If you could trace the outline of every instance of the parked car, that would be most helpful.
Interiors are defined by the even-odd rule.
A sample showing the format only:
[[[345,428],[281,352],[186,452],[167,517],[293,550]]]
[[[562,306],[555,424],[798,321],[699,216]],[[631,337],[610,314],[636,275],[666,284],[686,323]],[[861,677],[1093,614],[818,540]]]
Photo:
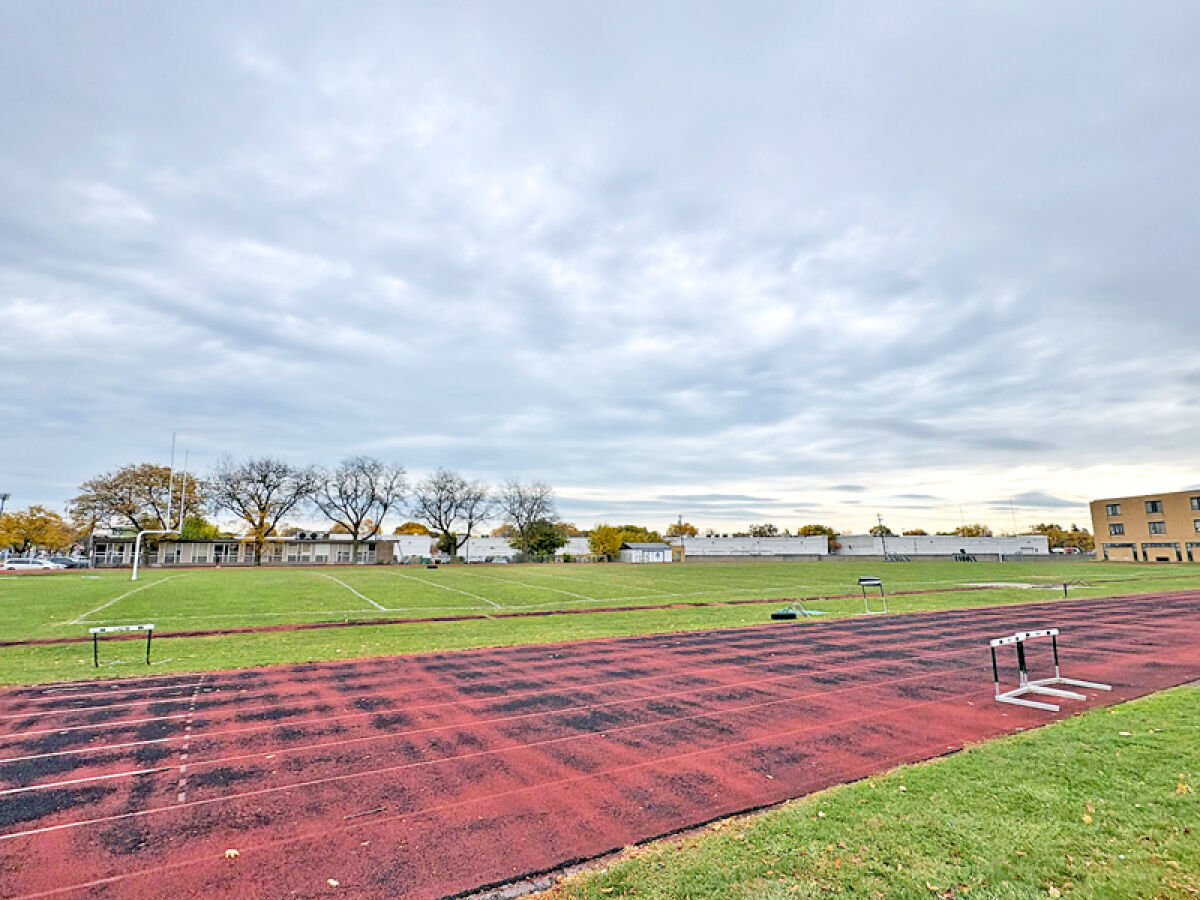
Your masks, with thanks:
[[[65,566],[45,558],[38,558],[15,557],[5,560],[0,570],[17,572],[22,571],[34,571],[61,570],[66,568]]]
[[[68,569],[84,568],[88,568],[92,565],[89,559],[69,556],[53,556],[49,558],[51,562],[57,563]]]

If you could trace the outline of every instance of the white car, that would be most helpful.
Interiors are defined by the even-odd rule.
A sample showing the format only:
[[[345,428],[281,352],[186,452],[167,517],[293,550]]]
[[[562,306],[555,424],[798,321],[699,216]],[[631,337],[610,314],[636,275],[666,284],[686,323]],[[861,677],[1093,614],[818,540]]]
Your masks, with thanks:
[[[67,566],[42,558],[9,558],[0,565],[0,570],[17,572],[22,571],[64,570]]]

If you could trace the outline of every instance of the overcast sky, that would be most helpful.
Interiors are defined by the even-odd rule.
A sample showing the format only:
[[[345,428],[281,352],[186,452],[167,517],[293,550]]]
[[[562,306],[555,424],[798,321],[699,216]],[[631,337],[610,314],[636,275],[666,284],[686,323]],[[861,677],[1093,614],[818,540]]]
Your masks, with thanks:
[[[627,519],[661,527],[676,517],[719,528],[818,521],[862,531],[881,513],[895,529],[982,519],[999,531],[1041,520],[1086,522],[1086,499],[1200,483],[1200,53],[1200,5],[1186,3],[928,4],[676,3],[121,3],[6,0],[0,7],[0,488],[15,506],[64,503],[82,479],[124,463],[167,460],[172,430],[201,471],[226,452],[324,464],[361,452],[402,463],[417,477],[442,464],[485,479],[540,478],[557,487],[562,512],[582,525]]]

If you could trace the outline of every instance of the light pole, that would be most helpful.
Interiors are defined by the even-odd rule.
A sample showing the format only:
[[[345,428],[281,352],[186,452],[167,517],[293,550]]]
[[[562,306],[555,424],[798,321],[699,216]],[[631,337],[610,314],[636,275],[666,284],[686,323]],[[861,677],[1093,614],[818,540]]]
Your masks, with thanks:
[[[11,497],[10,493],[6,492],[0,492],[0,515],[3,515],[6,502]]]

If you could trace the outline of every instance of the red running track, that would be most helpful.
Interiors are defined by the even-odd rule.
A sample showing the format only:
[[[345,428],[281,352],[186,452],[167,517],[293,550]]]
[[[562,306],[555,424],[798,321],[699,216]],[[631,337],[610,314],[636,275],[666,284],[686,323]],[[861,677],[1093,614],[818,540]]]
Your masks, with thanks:
[[[464,894],[604,854],[620,847],[960,748],[965,744],[1045,723],[1055,715],[993,702],[987,639],[1018,630],[1058,626],[1065,674],[1116,686],[1064,711],[1117,701],[1200,678],[1200,591],[1142,597],[1062,602],[825,621],[192,675],[27,687],[0,694],[0,893],[3,897],[186,898],[315,896],[437,898]],[[1047,653],[1034,651],[1030,661],[1036,675],[1048,665]]]

